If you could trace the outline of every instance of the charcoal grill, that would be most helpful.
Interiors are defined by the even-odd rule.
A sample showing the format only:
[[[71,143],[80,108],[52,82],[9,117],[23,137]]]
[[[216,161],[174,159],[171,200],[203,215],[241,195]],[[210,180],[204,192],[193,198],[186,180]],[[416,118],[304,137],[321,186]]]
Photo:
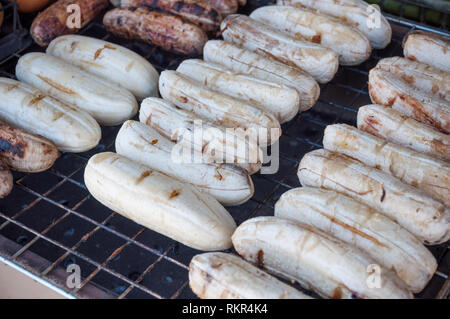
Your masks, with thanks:
[[[0,201],[0,261],[26,272],[35,279],[69,297],[84,298],[195,298],[188,285],[188,266],[192,257],[199,252],[136,224],[103,206],[90,196],[83,182],[84,167],[92,154],[104,151],[114,151],[114,139],[120,127],[102,127],[102,138],[100,144],[89,152],[78,154],[63,154],[50,170],[37,174],[14,173],[15,186],[9,197]],[[299,161],[306,152],[322,147],[321,143],[325,126],[332,123],[345,123],[355,125],[358,106],[371,103],[367,90],[368,71],[382,58],[402,54],[401,41],[404,35],[412,29],[423,29],[442,34],[447,34],[447,23],[439,28],[427,26],[421,21],[415,22],[387,14],[393,28],[393,41],[385,50],[375,50],[369,60],[358,66],[340,68],[336,76],[330,83],[321,86],[321,96],[313,109],[298,115],[295,119],[283,125],[283,135],[280,140],[280,169],[275,175],[252,175],[255,186],[255,195],[246,204],[227,208],[238,224],[251,217],[273,215],[273,206],[281,194],[294,187],[300,186],[296,174]],[[146,44],[115,38],[107,34],[99,17],[79,33],[123,45],[137,52],[149,60],[159,71],[176,68],[183,58],[166,52]],[[416,297],[427,298],[448,298],[450,287],[450,263],[449,242],[441,245],[429,247],[439,264],[438,270],[426,288]],[[0,75],[13,78],[16,62],[23,53],[43,50],[34,44],[25,49],[19,49],[0,62]],[[71,289],[66,285],[67,265],[78,264],[81,270],[81,286]],[[246,14],[269,1],[251,1],[240,11]],[[29,27],[33,16],[25,16],[24,25]]]

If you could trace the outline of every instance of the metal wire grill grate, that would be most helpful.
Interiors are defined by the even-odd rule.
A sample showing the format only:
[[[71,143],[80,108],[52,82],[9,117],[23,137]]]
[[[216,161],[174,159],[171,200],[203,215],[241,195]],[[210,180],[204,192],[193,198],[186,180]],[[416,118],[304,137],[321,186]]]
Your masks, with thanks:
[[[83,182],[84,168],[90,156],[101,151],[114,151],[114,141],[119,127],[102,127],[102,141],[94,150],[80,154],[63,154],[49,171],[37,174],[14,173],[15,186],[11,195],[0,202],[0,235],[18,244],[12,249],[0,249],[0,256],[21,266],[75,297],[92,297],[92,285],[105,293],[101,297],[126,298],[195,298],[188,286],[188,267],[190,260],[198,251],[194,250],[136,224],[104,207],[90,196]],[[394,20],[393,27],[393,41],[385,50],[373,52],[371,59],[356,67],[341,67],[332,82],[321,86],[322,92],[318,102],[314,107],[283,126],[283,135],[280,140],[280,167],[278,172],[272,175],[254,175],[255,195],[251,200],[241,206],[227,208],[238,224],[251,217],[273,214],[273,205],[282,193],[294,187],[300,186],[296,174],[299,161],[306,152],[322,147],[321,143],[325,126],[332,123],[347,123],[355,126],[357,107],[371,103],[366,89],[368,72],[382,57],[402,55],[401,38],[412,28],[408,25]],[[182,59],[145,44],[117,39],[107,34],[100,21],[96,20],[80,33],[124,45],[145,57],[159,70],[176,68]],[[429,298],[448,298],[450,286],[450,262],[449,243],[442,245],[429,247],[440,264],[438,270],[426,288],[418,297]],[[67,266],[74,263],[80,266],[82,278],[81,287],[72,289],[67,286],[63,275]],[[32,46],[22,53],[15,53],[0,63],[0,76],[14,77],[14,68],[18,58],[25,52],[42,50],[36,46]],[[48,262],[37,267],[23,257],[32,252],[44,258]],[[250,10],[263,3],[251,1],[244,11]]]

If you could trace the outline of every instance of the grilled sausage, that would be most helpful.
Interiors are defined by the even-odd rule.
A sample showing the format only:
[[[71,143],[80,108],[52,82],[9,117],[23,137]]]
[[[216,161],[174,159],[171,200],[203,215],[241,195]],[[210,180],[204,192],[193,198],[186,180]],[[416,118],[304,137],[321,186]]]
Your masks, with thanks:
[[[189,285],[194,293],[202,299],[310,299],[310,297],[285,284],[235,255],[218,252],[206,253],[194,256],[191,261],[189,267]]]
[[[16,75],[18,79],[66,103],[82,109],[92,115],[100,124],[107,125],[117,125],[132,117],[136,114],[138,107],[137,101],[131,92],[118,85],[102,79],[75,66],[66,62],[59,58],[39,52],[34,52],[23,55],[19,60],[16,66]]]
[[[355,27],[367,36],[374,48],[379,49],[385,48],[391,42],[392,30],[390,24],[386,19],[373,5],[371,8],[369,4],[362,0],[277,0],[277,5],[288,5],[301,8],[308,8],[314,10],[319,13],[334,17],[345,23]]]
[[[12,190],[13,186],[13,177],[11,171],[10,171],[8,166],[4,161],[4,160],[0,158],[0,198],[4,198],[9,195]]]
[[[304,10],[288,6],[265,6],[257,9],[250,14],[250,17],[263,23],[267,24],[296,38],[319,44],[334,51],[339,54],[339,63],[342,65],[356,65],[362,63],[370,57],[372,47],[366,36],[357,29],[350,26],[346,25],[335,19],[321,15],[310,10]]]
[[[262,111],[252,105],[227,95],[213,91],[202,86],[201,83],[194,81],[175,71],[166,70],[161,73],[159,84],[160,93],[163,98],[186,110],[191,111],[203,118],[228,128],[240,128],[251,133],[257,138],[259,143],[264,146],[273,144],[278,140],[281,134],[281,129],[278,120],[272,115]]]
[[[257,143],[243,137],[228,130],[223,127],[197,117],[194,113],[178,108],[172,103],[159,98],[147,98],[142,102],[139,115],[140,122],[150,126],[166,137],[173,141],[186,146],[188,150],[193,150],[205,156],[209,161],[217,163],[228,163],[233,164],[242,168],[249,174],[253,174],[261,169],[263,158],[263,154]]]
[[[320,88],[316,81],[308,74],[299,68],[293,67],[235,45],[224,41],[214,40],[210,40],[205,44],[203,55],[205,61],[218,64],[237,73],[241,73],[249,75],[259,79],[282,84],[295,88],[300,94],[300,110],[303,111],[310,109],[316,102],[320,94]]]
[[[379,61],[376,68],[389,72],[401,78],[410,85],[430,95],[434,95],[440,98],[450,101],[450,73],[441,70],[427,64],[400,57],[392,57],[390,58],[385,58]]]
[[[424,93],[418,90],[413,90],[409,84],[400,78],[390,73],[374,67],[369,73],[369,93],[373,103],[379,104],[391,107],[396,110],[423,123],[433,126],[445,133],[450,133],[450,110],[448,106],[448,101]]]
[[[374,104],[361,107],[358,109],[357,123],[359,129],[384,139],[390,142],[404,146],[425,154],[445,160],[450,161],[450,135],[440,132],[429,126],[419,122],[400,113],[393,109]]]
[[[403,41],[404,56],[414,61],[419,61],[430,65],[443,71],[450,72],[450,37],[434,34],[430,32],[418,30],[414,30],[406,35]]]
[[[241,45],[250,50],[275,59],[289,65],[293,65],[306,71],[320,83],[325,83],[330,81],[334,76],[338,68],[338,55],[334,52],[317,44],[297,39],[278,30],[244,15],[234,14],[225,18],[221,25],[222,36],[226,41]]]
[[[150,96],[156,96],[158,93],[158,84],[159,74],[155,69],[147,60],[136,53],[124,47],[108,42],[90,37],[75,35],[69,35],[56,38],[51,42],[46,51],[46,53],[60,58],[88,72],[107,80],[115,83],[127,89],[131,92],[140,100]]]
[[[39,136],[28,133],[20,129],[7,124],[3,122],[0,122],[0,156],[9,167],[17,171],[34,173],[43,171],[48,169],[52,166],[59,155],[59,153],[55,145],[50,141]]]
[[[258,79],[229,71],[219,65],[206,62],[202,60],[190,59],[182,62],[177,69],[177,71],[203,84],[210,89],[241,99],[254,105],[260,109],[276,116],[280,123],[284,123],[289,121],[297,115],[299,110],[300,98],[298,91],[288,86]]]
[[[185,20],[193,23],[201,27],[206,32],[212,32],[218,30],[222,19],[222,17],[218,10],[214,7],[206,0],[121,0],[121,7],[143,7],[151,9],[158,9],[180,16]]]
[[[450,206],[450,164],[446,162],[423,154],[396,144],[390,143],[381,138],[377,137],[346,124],[335,124],[326,126],[323,141],[324,148],[335,152],[339,152],[356,159],[369,166],[377,168],[398,178],[403,182],[418,188],[448,206]]]
[[[236,13],[238,11],[239,1],[237,0],[205,0],[209,3],[219,11],[222,17],[223,18],[224,18],[229,15],[232,14]]]
[[[145,8],[116,8],[106,13],[104,17],[103,22],[108,31],[115,35],[126,39],[143,41],[160,47],[167,51],[190,56],[196,56],[201,54],[204,46],[208,38],[205,32],[197,26],[184,21],[179,17],[168,13],[152,11]]]
[[[0,100],[0,118],[11,124],[28,132],[42,136],[52,141],[57,146],[59,150],[67,152],[83,152],[91,149],[97,145],[101,137],[101,129],[97,122],[88,113],[65,104],[24,83],[7,78],[0,78],[0,93],[2,97]]]
[[[71,17],[75,12],[68,11],[70,5],[77,5],[80,9],[80,27],[82,28],[86,25],[105,9],[109,6],[109,0],[58,0],[39,14],[37,16],[32,23],[30,31],[31,35],[37,44],[43,47],[47,46],[54,38],[63,35],[76,33],[79,29],[76,27],[71,27],[72,22]]]
[[[436,270],[437,266],[436,260],[429,250],[416,238],[410,233],[395,222],[371,208],[335,191],[309,187],[300,187],[285,192],[275,204],[275,217],[291,219],[320,230],[362,250],[383,267],[394,270],[399,278],[403,280],[413,292],[420,292],[427,284]]]
[[[193,248],[201,250],[219,250],[231,248],[231,236],[237,226],[232,217],[218,201],[189,184],[183,183],[166,175],[114,153],[107,152],[97,154],[90,158],[84,173],[85,184],[92,196],[111,209],[143,226],[160,233]]]
[[[264,216],[250,219],[241,224],[233,234],[232,239],[235,250],[248,261],[253,263],[270,272],[300,283],[304,288],[312,290],[324,297],[339,299],[362,298],[401,299],[405,298],[410,299],[412,295],[401,280],[394,273],[380,266],[380,286],[375,288],[368,285],[369,274],[368,267],[377,263],[358,249],[317,230],[304,225],[296,221],[269,216]]]
[[[254,191],[252,180],[244,170],[230,165],[217,164],[202,162],[198,163],[191,160],[191,149],[186,150],[189,157],[185,163],[183,155],[174,151],[175,143],[164,137],[151,127],[139,122],[129,120],[123,124],[117,135],[115,144],[117,153],[136,161],[177,179],[195,186],[204,192],[212,196],[224,205],[237,205],[245,202],[252,196]]]
[[[302,185],[317,187],[334,190],[342,193],[377,210],[395,221],[424,242],[430,244],[437,244],[442,243],[450,239],[450,212],[443,204],[416,188],[406,184],[389,174],[377,169],[367,166],[360,162],[347,156],[323,149],[319,149],[306,154],[301,160],[298,171],[298,176]]]

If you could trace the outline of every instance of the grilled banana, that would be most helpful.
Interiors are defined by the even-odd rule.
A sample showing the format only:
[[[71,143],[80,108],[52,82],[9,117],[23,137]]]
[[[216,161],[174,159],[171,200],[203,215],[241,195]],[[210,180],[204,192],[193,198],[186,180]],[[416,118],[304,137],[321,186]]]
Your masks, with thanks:
[[[448,101],[422,92],[418,90],[414,90],[408,83],[400,78],[395,76],[390,73],[375,67],[369,73],[369,93],[373,103],[389,106],[406,115],[426,124],[433,126],[447,134],[450,133],[450,110],[448,106]]]
[[[42,136],[52,141],[57,146],[59,150],[67,152],[83,152],[92,149],[98,144],[101,137],[101,131],[100,127],[93,117],[84,111],[76,109],[55,99],[28,85],[8,78],[0,78],[0,93],[2,97],[0,100],[0,118],[9,123],[28,132]]]
[[[52,41],[47,48],[46,53],[60,58],[90,73],[119,85],[128,90],[135,95],[138,100],[142,100],[147,97],[152,96],[157,96],[158,92],[158,84],[159,74],[155,69],[147,60],[136,53],[124,47],[108,42],[94,38],[77,35],[69,35],[59,37]]]
[[[222,35],[225,40],[242,46],[250,50],[275,59],[289,65],[295,66],[309,73],[317,81],[321,83],[327,83],[332,79],[337,71],[339,63],[337,54],[330,50],[317,44],[297,39],[272,27],[244,15],[234,14],[225,18],[221,24]]]
[[[303,187],[286,191],[275,204],[275,217],[291,219],[320,230],[339,239],[348,244],[359,248],[385,268],[394,270],[399,278],[403,280],[412,292],[420,292],[426,285],[436,270],[437,262],[429,250],[425,248],[421,242],[398,224],[369,207],[335,191],[308,187]]]
[[[59,157],[59,153],[56,147],[51,141],[36,135],[28,133],[18,128],[12,126],[0,121],[0,157],[9,167],[15,170],[23,172],[40,172],[48,169],[54,164],[55,160]]]
[[[142,102],[139,115],[140,122],[150,126],[167,138],[173,141],[183,145],[188,149],[197,151],[212,162],[233,164],[242,168],[249,174],[253,174],[261,169],[263,159],[263,155],[261,150],[257,144],[221,127],[200,119],[191,112],[178,108],[170,102],[159,98],[147,98]]]
[[[234,255],[217,252],[212,253],[206,253],[194,256],[191,261],[189,267],[189,284],[193,292],[202,299],[310,299],[310,297],[285,284],[261,270]]]
[[[13,176],[6,163],[0,157],[0,198],[4,198],[9,195],[12,190],[13,186]]]
[[[362,63],[370,57],[372,47],[366,36],[357,29],[344,24],[337,20],[314,12],[310,10],[301,9],[288,6],[265,6],[257,9],[250,14],[251,18],[271,26],[296,38],[319,44],[336,52],[339,56],[339,63],[342,65],[356,65]]]
[[[405,37],[403,41],[404,56],[414,61],[420,61],[447,72],[450,72],[450,36],[442,36],[425,31],[415,30],[413,32],[409,32]]]
[[[49,94],[60,100],[83,110],[92,115],[100,124],[107,125],[117,125],[132,117],[136,114],[138,106],[135,97],[127,90],[117,85],[104,80],[72,65],[59,58],[42,53],[27,53],[19,59],[16,68],[16,75],[19,80],[39,89],[46,94]]]
[[[252,196],[254,191],[252,181],[248,174],[239,168],[228,165],[208,163],[192,163],[190,149],[188,154],[187,163],[183,162],[182,154],[178,154],[174,151],[175,143],[162,136],[152,128],[142,123],[130,120],[124,123],[117,136],[115,145],[117,153],[150,167],[150,168],[195,186],[200,190],[211,195],[224,205],[236,205],[245,202]]]
[[[175,71],[166,70],[161,73],[159,84],[160,93],[163,98],[186,110],[191,111],[203,118],[228,128],[240,128],[253,133],[258,139],[259,143],[263,146],[275,143],[281,135],[280,123],[273,115],[266,113],[249,104],[227,95],[219,93],[204,87],[199,82],[192,80],[185,76]]]
[[[120,155],[113,153],[99,153],[90,158],[86,167],[84,175],[84,181],[91,195],[109,208],[143,226],[160,233],[193,248],[201,250],[219,250],[231,248],[231,236],[236,227],[235,222],[227,211],[213,198],[190,185],[153,170],[146,166],[132,161]]]
[[[430,65],[414,61],[400,57],[383,58],[377,63],[376,68],[389,72],[403,79],[405,82],[429,95],[434,95],[440,98],[450,100],[450,73],[438,69]]]
[[[299,8],[308,8],[313,10],[320,14],[324,14],[338,19],[345,23],[350,25],[356,28],[367,36],[374,48],[379,49],[385,48],[390,43],[392,35],[392,30],[390,24],[377,8],[362,0],[277,0],[277,5],[287,5]]]
[[[300,110],[305,111],[311,108],[316,102],[320,93],[320,88],[316,81],[308,74],[302,70],[263,56],[228,42],[216,40],[209,40],[204,47],[203,57],[205,61],[221,65],[234,72],[246,74],[259,79],[272,82],[286,85],[295,88],[300,94]]]
[[[355,127],[344,124],[328,125],[325,130],[323,141],[324,148],[335,152],[339,152],[354,158],[371,167],[375,167],[399,179],[403,182],[416,187],[448,206],[450,205],[450,165],[445,161],[440,160],[392,143],[387,142],[383,139],[357,129]]]
[[[437,244],[445,242],[450,239],[450,211],[440,202],[435,200],[416,188],[402,182],[389,174],[363,164],[356,160],[344,155],[321,149],[306,154],[301,160],[298,171],[298,176],[302,185],[317,187],[334,190],[342,193],[377,210],[395,221],[425,243],[432,244]]]
[[[283,84],[279,84],[261,80],[252,77],[229,71],[219,65],[206,62],[202,60],[190,59],[182,62],[177,69],[178,72],[199,82],[211,89],[234,97],[250,103],[262,110],[275,116],[281,124],[282,123],[289,121],[296,116],[299,110],[300,100],[300,95],[296,90]]]
[[[273,217],[258,217],[246,221],[238,227],[232,237],[233,245],[237,252],[247,260],[270,272],[298,282],[307,289],[313,290],[322,296],[339,299],[344,298],[412,298],[412,294],[408,290],[403,282],[392,272],[378,265],[370,258],[359,250],[321,232],[314,230],[295,221]],[[371,287],[370,266],[375,265],[379,267],[379,286]]]
[[[358,128],[369,133],[382,138],[392,143],[398,144],[428,155],[450,161],[450,135],[438,131],[429,126],[419,122],[400,113],[393,109],[374,104],[360,107],[358,111],[357,122]]]

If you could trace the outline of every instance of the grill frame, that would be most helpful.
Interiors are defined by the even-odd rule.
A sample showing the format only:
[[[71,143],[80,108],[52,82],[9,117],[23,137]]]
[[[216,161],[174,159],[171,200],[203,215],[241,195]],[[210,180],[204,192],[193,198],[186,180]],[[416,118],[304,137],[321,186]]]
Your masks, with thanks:
[[[83,183],[82,172],[90,156],[101,151],[114,151],[114,139],[120,127],[102,127],[102,139],[98,147],[88,152],[80,154],[63,154],[49,171],[37,174],[14,173],[15,186],[12,194],[0,202],[0,237],[4,236],[19,244],[8,250],[0,245],[0,260],[14,264],[44,281],[49,285],[75,298],[93,297],[92,287],[107,292],[101,297],[122,298],[195,298],[189,288],[187,272],[190,258],[198,252],[130,221],[104,207],[93,199]],[[291,188],[300,186],[296,174],[299,161],[305,153],[322,146],[321,142],[325,126],[332,123],[347,123],[355,126],[357,107],[371,102],[367,92],[367,73],[382,57],[401,55],[401,42],[403,35],[413,29],[420,29],[448,35],[446,29],[438,29],[387,14],[393,28],[393,41],[386,49],[374,51],[370,59],[361,65],[352,67],[340,67],[338,74],[330,83],[321,86],[321,95],[317,104],[310,110],[301,114],[293,120],[283,125],[283,135],[280,140],[280,170],[274,175],[254,175],[255,195],[250,201],[239,206],[227,208],[238,223],[252,217],[273,214],[273,205],[280,195]],[[159,71],[176,68],[183,58],[163,51],[149,45],[116,38],[106,33],[99,16],[79,33],[89,35],[126,46],[147,58]],[[450,290],[450,243],[429,247],[438,260],[439,268],[427,287],[416,296],[426,298],[448,298]],[[21,49],[0,62],[0,76],[14,77],[14,67],[18,58],[26,52],[43,50],[34,44],[25,49]],[[66,266],[74,262],[81,265],[82,277],[81,288],[69,289],[65,283],[64,273]],[[25,257],[28,253],[36,253],[49,260],[44,266],[38,267]],[[247,14],[268,1],[251,1],[240,11]]]

